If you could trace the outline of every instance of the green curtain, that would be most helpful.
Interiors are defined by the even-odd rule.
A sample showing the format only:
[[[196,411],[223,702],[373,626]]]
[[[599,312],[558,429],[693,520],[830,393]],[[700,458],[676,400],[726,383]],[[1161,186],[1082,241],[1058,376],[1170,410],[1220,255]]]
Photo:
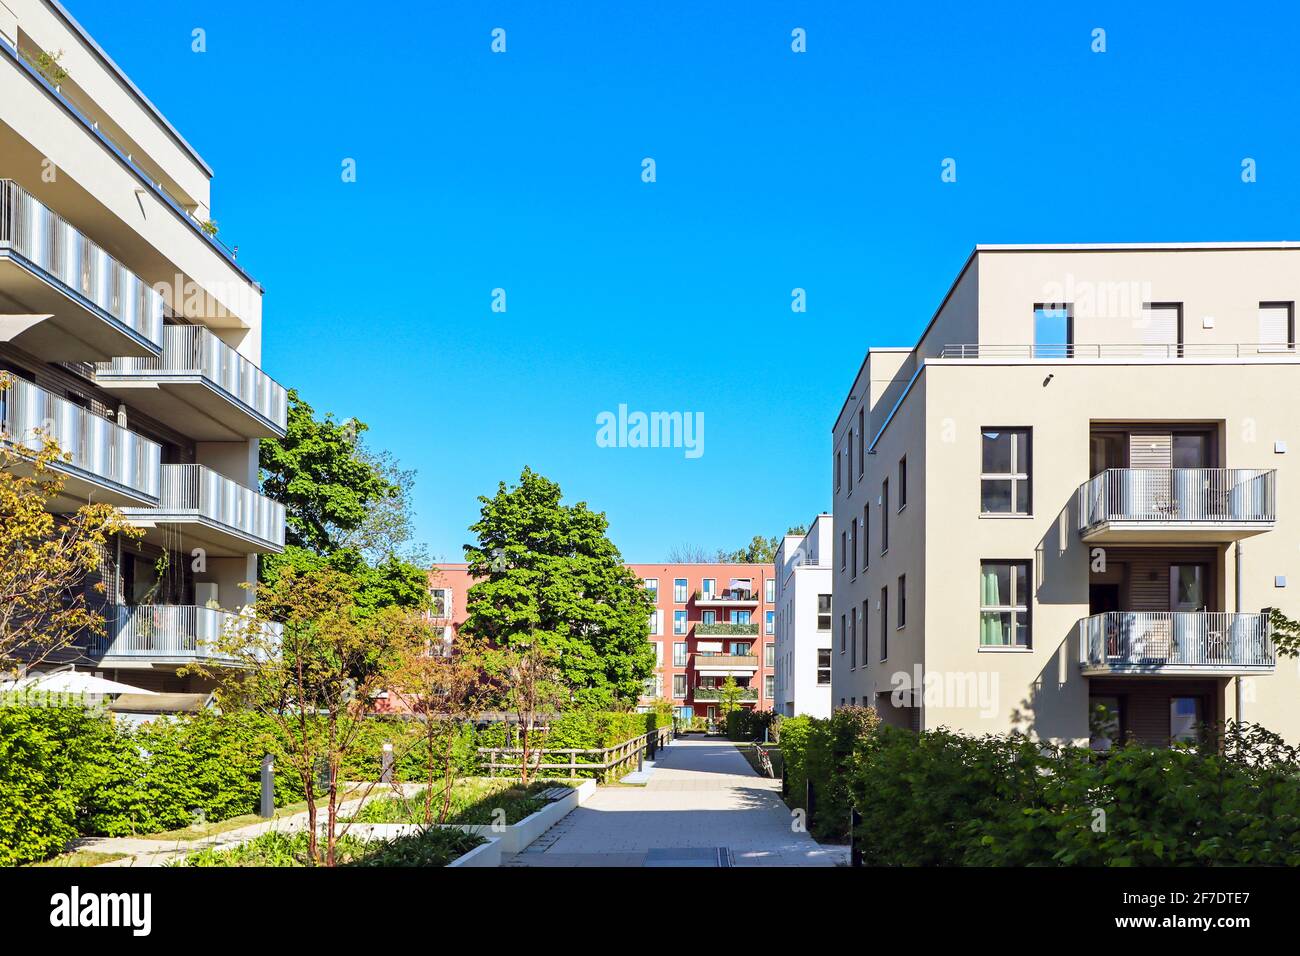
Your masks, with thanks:
[[[1007,643],[1001,625],[1002,615],[995,613],[981,612],[980,631],[980,646],[1001,646]],[[1003,606],[1006,602],[1006,597],[999,594],[998,577],[996,568],[981,568],[981,605],[985,607]]]

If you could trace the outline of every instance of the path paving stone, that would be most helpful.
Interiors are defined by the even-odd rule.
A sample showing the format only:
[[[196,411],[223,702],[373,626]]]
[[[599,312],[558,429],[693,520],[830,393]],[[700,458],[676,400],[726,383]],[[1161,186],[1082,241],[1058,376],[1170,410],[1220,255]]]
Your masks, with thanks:
[[[601,786],[585,804],[575,809],[528,849],[503,862],[506,866],[633,866],[662,865],[674,855],[698,865],[699,851],[725,851],[734,866],[833,866],[847,863],[847,847],[819,845],[810,835],[792,830],[792,815],[779,796],[780,781],[759,776],[733,744],[722,740],[685,738],[662,750],[645,786]]]

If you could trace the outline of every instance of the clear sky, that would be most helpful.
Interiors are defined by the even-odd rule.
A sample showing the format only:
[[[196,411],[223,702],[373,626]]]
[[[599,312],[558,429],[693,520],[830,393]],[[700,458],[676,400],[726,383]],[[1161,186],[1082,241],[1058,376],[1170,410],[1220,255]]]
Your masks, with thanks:
[[[458,561],[481,495],[529,464],[611,517],[613,538],[629,561],[659,561],[674,543],[733,547],[806,521],[830,504],[830,428],[867,346],[913,345],[974,243],[1300,239],[1299,4],[1119,3],[611,2],[275,2],[271,0],[66,0],[68,7],[214,168],[213,218],[265,289],[264,368],[316,407],[369,422],[371,439],[417,470],[418,529],[435,556]],[[618,408],[705,413],[704,454],[688,459],[682,449],[598,448],[595,416]],[[940,182],[943,159],[957,160],[957,183]],[[1244,157],[1257,161],[1257,183],[1241,182]],[[806,289],[807,312],[791,312],[791,291]],[[506,30],[506,53],[491,53],[492,29]],[[207,53],[192,53],[192,29],[206,30]],[[791,52],[794,28],[806,29],[807,53]],[[1106,52],[1091,52],[1093,29],[1105,29]],[[657,182],[642,182],[644,158],[655,159]],[[495,288],[506,290],[506,312],[491,311]],[[346,158],[356,160],[356,183],[341,181]]]

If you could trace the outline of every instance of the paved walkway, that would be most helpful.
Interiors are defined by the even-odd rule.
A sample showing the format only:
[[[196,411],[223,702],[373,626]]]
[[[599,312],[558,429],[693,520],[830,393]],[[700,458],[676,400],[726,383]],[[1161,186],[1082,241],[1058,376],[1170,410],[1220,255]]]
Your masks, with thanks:
[[[685,738],[661,750],[646,786],[604,786],[526,850],[504,862],[504,866],[830,866],[847,862],[847,847],[819,845],[808,833],[794,832],[792,814],[779,797],[780,781],[759,776],[733,744],[713,738]]]

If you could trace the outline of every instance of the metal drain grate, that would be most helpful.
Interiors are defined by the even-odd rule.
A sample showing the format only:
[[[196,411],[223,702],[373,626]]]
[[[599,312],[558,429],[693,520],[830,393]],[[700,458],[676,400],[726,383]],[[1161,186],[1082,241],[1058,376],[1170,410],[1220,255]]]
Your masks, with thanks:
[[[732,867],[731,853],[727,847],[685,847],[683,848],[658,848],[647,850],[643,864],[644,867]]]

